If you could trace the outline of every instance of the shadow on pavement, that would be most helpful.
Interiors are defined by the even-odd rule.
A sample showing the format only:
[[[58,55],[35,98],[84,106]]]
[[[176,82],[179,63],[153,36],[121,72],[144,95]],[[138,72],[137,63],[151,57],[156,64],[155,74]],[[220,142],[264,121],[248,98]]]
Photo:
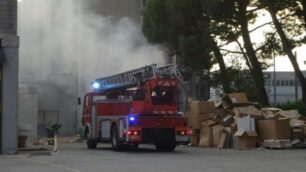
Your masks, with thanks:
[[[168,153],[177,154],[182,152],[180,150],[176,150],[172,152],[168,152],[158,151],[154,148],[152,147],[148,147],[146,144],[145,146],[141,146],[137,148],[126,148],[120,151],[117,152],[135,153]],[[102,150],[109,151],[113,151],[111,147],[97,147],[96,151],[97,150]]]

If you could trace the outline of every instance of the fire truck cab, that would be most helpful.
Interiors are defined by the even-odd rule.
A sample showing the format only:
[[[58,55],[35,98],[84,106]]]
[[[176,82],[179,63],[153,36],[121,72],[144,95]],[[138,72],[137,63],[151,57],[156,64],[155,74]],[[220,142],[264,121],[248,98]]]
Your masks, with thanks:
[[[191,131],[187,126],[187,118],[178,113],[178,95],[180,91],[180,85],[183,79],[177,70],[176,65],[169,65],[158,68],[155,64],[122,73],[112,76],[95,80],[92,84],[94,91],[86,94],[84,98],[82,123],[84,128],[84,136],[87,141],[87,147],[94,150],[99,142],[107,143],[111,143],[113,151],[118,151],[124,148],[137,148],[139,144],[155,144],[158,151],[173,151],[177,144],[188,144]]]

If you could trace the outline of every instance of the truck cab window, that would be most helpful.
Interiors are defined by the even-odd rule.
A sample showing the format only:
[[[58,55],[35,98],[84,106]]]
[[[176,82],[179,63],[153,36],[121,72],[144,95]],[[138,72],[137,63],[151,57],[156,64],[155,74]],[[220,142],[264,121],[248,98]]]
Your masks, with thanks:
[[[153,89],[152,88],[151,95],[151,99],[153,104],[158,105],[170,105],[174,104],[175,96],[174,94],[175,88],[167,86],[167,87],[158,86]]]
[[[144,100],[145,98],[145,89],[143,88],[139,88],[141,89],[137,89],[133,99],[136,100]]]

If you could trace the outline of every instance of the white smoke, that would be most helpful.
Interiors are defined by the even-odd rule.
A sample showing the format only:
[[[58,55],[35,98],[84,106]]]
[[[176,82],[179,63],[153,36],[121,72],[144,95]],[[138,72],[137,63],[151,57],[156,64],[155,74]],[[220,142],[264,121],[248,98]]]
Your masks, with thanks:
[[[140,24],[128,18],[124,18],[113,20],[113,18],[98,15],[87,8],[85,12],[83,5],[93,0],[23,0],[18,2],[18,33],[20,37],[19,60],[20,81],[19,84],[26,86],[24,93],[28,94],[38,95],[38,106],[36,100],[36,109],[31,107],[25,107],[28,113],[22,112],[22,114],[30,114],[35,115],[30,112],[39,112],[37,124],[33,121],[33,127],[43,126],[52,121],[57,121],[62,124],[61,134],[68,135],[75,133],[81,121],[81,106],[77,106],[77,97],[83,97],[85,92],[91,91],[90,85],[93,80],[142,66],[154,63],[160,64],[164,64],[166,55],[161,48],[148,44],[142,34]],[[112,3],[115,1],[99,1],[97,2]],[[38,132],[45,131],[44,126]],[[25,121],[19,121],[20,124]]]
[[[138,67],[155,63],[160,64],[164,64],[166,55],[163,50],[159,47],[148,44],[141,31],[140,24],[135,22],[128,18],[123,18],[115,21],[110,17],[106,17],[93,13],[89,10],[85,11],[81,3],[73,0],[24,0],[19,3],[19,34],[21,39],[20,52],[20,72],[23,74],[29,74],[34,75],[34,78],[41,80],[46,80],[50,74],[76,74],[79,80],[80,88],[87,89],[91,81],[95,79]],[[85,84],[86,88],[83,88]]]
[[[127,18],[123,18],[114,24],[110,18],[96,18],[96,20],[87,21],[91,27],[82,28],[81,34],[84,36],[81,45],[83,49],[82,54],[84,57],[82,64],[86,65],[86,70],[84,70],[84,75],[93,78],[101,77],[138,67],[154,63],[161,64],[165,64],[165,54],[160,48],[148,44],[142,35],[140,27]]]

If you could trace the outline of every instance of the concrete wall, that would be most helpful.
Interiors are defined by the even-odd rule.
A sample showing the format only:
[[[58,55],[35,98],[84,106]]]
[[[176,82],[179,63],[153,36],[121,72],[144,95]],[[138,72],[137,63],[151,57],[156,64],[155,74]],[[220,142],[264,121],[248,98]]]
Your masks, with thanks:
[[[24,85],[20,85],[22,86],[19,86],[18,109],[18,135],[28,136],[27,143],[27,145],[30,145],[37,137],[37,128],[38,108],[38,96],[34,94],[34,95],[29,94],[28,87]]]
[[[59,132],[60,136],[64,136],[71,135],[75,134],[78,126],[79,118],[77,115],[77,104],[76,89],[76,79],[74,75],[70,74],[50,74],[47,80],[41,80],[39,81],[35,80],[34,76],[29,74],[25,75],[20,74],[20,82],[28,88],[19,87],[19,91],[20,101],[28,96],[28,101],[34,101],[29,99],[37,94],[37,106],[33,105],[33,104],[26,109],[25,110],[29,118],[35,120],[35,114],[34,112],[31,114],[32,111],[36,111],[37,117],[34,126],[38,127],[36,133],[38,133],[38,137],[42,136],[46,136],[45,128],[49,122],[54,122],[53,120],[51,121],[48,118],[42,119],[44,115],[57,113],[58,117],[57,122],[63,125]],[[22,118],[18,118],[18,123],[23,125],[29,123]],[[19,116],[24,116],[22,115],[20,110]],[[18,107],[22,108],[23,104]]]
[[[3,110],[2,113],[2,119],[0,119],[2,123],[2,145],[1,152],[6,154],[7,153],[15,153],[17,148],[17,112],[18,96],[17,92],[18,78],[18,52],[19,40],[17,36],[17,0],[0,0],[0,38],[2,41],[2,47],[3,45],[6,61],[3,65],[3,82],[2,91],[3,95],[2,100],[3,100],[2,105]]]

